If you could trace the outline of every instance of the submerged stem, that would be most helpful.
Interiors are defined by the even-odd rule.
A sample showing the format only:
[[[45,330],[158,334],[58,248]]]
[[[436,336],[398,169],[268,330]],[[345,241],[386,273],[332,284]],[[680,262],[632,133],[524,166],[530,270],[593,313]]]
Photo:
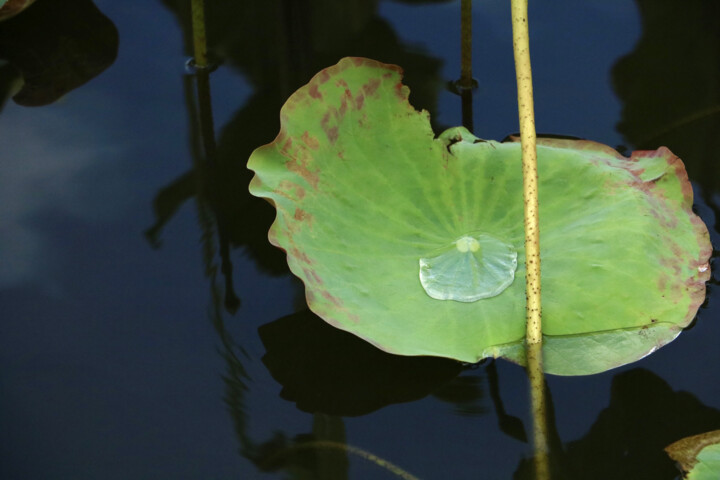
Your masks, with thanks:
[[[456,83],[455,87],[461,98],[462,124],[468,131],[474,132],[472,103],[473,93],[476,83],[472,76],[472,0],[461,0],[461,73],[460,78]]]
[[[537,479],[549,479],[547,428],[542,361],[541,289],[540,278],[539,211],[536,137],[534,113],[531,62],[530,64],[527,0],[511,0],[514,60],[515,59],[522,156],[524,215],[526,263],[527,328],[526,332],[527,366],[531,389],[531,398],[534,427],[535,467]]]
[[[542,369],[542,343],[527,343],[527,349],[526,353],[528,374],[530,386],[531,406],[533,421],[533,435],[535,475],[536,480],[550,480],[549,455],[549,442],[544,375]]]
[[[461,75],[459,85],[465,89],[469,89],[473,87],[472,74],[472,0],[461,0]]]

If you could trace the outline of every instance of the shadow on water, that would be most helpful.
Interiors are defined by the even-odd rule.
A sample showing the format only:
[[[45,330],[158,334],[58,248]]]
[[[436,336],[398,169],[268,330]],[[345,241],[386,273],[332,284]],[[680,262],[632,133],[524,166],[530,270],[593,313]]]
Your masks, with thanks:
[[[463,368],[455,361],[426,357],[399,357],[382,352],[354,336],[331,327],[306,310],[259,327],[259,332],[267,351],[262,361],[282,386],[281,397],[297,404],[299,409],[314,414],[315,422],[324,419],[340,429],[342,425],[341,417],[364,415],[394,403],[414,401],[429,396],[453,404],[456,412],[470,417],[488,412],[483,403],[482,372],[487,379],[487,387],[501,431],[515,440],[527,441],[523,421],[507,414],[500,398],[495,363],[491,362],[477,375],[479,368]],[[720,427],[720,410],[704,405],[690,393],[674,391],[668,383],[648,370],[637,368],[615,375],[612,382],[609,404],[597,417],[587,433],[580,439],[563,443],[556,428],[556,413],[550,408],[551,444],[554,479],[674,479],[678,471],[662,448],[678,439]],[[291,439],[280,433],[272,439],[245,452],[264,470],[281,468],[280,463],[271,468],[272,459],[286,458],[281,465],[307,463],[310,450],[301,452],[293,450],[304,442],[322,442],[316,431]],[[241,396],[228,397],[228,405],[238,427],[242,427]],[[518,479],[534,479],[531,460],[522,460],[514,477]],[[228,381],[228,392],[237,392],[245,387],[242,383]]]
[[[690,393],[673,391],[672,387],[655,374],[645,369],[637,368],[616,375],[612,382],[609,405],[600,413],[586,435],[579,439],[563,444],[556,430],[551,433],[551,445],[553,468],[553,479],[605,479],[624,480],[637,479],[670,480],[678,477],[678,472],[672,461],[664,452],[663,448],[680,438],[720,428],[720,410],[706,406]],[[514,477],[518,479],[533,479],[532,462],[528,460],[521,463]],[[550,411],[550,426],[555,426],[555,412]]]
[[[108,68],[116,59],[118,47],[118,32],[113,23],[89,0],[68,0],[62,2],[38,1],[21,14],[0,23],[0,59],[6,59],[9,63],[5,65],[0,64],[0,108],[13,89],[13,85],[22,79],[23,85],[20,91],[14,94],[13,99],[17,104],[25,106],[40,106],[52,103],[70,91],[84,84]]]
[[[363,415],[393,403],[408,402],[422,398],[451,381],[462,371],[462,365],[454,360],[429,357],[409,357],[390,355],[349,333],[332,327],[307,309],[262,326],[258,330],[267,354],[261,359],[272,375],[283,387],[280,395],[287,400],[295,402],[298,408],[307,412],[321,412],[334,415],[349,416]],[[465,399],[462,391],[453,396],[449,390],[450,400],[460,403],[472,402],[473,398]],[[481,392],[474,391],[475,397]]]
[[[623,104],[622,117],[616,128],[635,149],[654,149],[661,145],[667,146],[684,161],[690,177],[697,180],[705,191],[720,191],[720,176],[717,166],[717,152],[720,147],[720,25],[716,20],[720,15],[720,3],[713,0],[691,0],[684,2],[636,0],[642,19],[642,35],[633,52],[618,60],[611,71],[615,91]]]
[[[247,437],[244,398],[247,387],[240,357],[224,353],[231,373],[225,377],[227,389],[226,401],[234,420],[241,446],[241,453],[263,471],[294,470],[299,468],[317,473],[313,478],[346,478],[342,476],[323,476],[318,473],[327,463],[344,464],[347,453],[352,453],[391,471],[396,467],[386,460],[377,458],[371,453],[346,444],[342,417],[363,416],[390,405],[418,400],[429,396],[451,405],[458,415],[472,417],[489,413],[483,404],[484,392],[482,373],[475,367],[464,366],[454,360],[430,357],[405,357],[385,353],[353,335],[330,326],[307,309],[259,327],[259,333],[267,352],[262,360],[275,380],[282,385],[281,397],[296,404],[300,410],[313,414],[313,431],[290,438],[281,432],[265,442],[255,443]],[[521,420],[507,414],[500,398],[497,374],[488,373],[488,385],[499,421],[508,435],[521,440],[526,438]],[[488,371],[494,372],[494,364],[489,364]],[[221,337],[228,338],[227,332],[221,332]],[[402,476],[406,474],[398,469],[397,473]]]

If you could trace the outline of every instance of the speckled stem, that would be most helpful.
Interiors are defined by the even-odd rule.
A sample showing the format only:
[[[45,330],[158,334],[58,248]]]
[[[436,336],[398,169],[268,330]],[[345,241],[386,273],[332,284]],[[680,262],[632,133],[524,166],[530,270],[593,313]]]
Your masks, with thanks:
[[[526,336],[528,376],[530,380],[533,421],[536,479],[549,479],[547,427],[542,360],[541,289],[540,274],[539,213],[536,137],[533,100],[532,77],[530,58],[527,8],[528,0],[511,0],[514,60],[515,59],[522,158],[524,211],[526,269],[527,325]]]
[[[526,353],[528,374],[530,386],[531,406],[533,421],[533,436],[535,476],[536,480],[550,480],[549,451],[549,441],[546,408],[545,380],[542,368],[542,343],[528,343]]]
[[[195,65],[199,68],[204,68],[208,66],[207,58],[206,35],[205,31],[204,8],[204,0],[192,0],[191,6],[192,8],[192,19],[194,50],[194,55]]]
[[[527,13],[527,0],[512,0],[513,45],[515,58],[522,157],[526,260],[527,330],[527,343],[542,343],[541,314],[540,258],[538,206],[538,185],[536,139],[533,101],[532,78],[529,48]]]

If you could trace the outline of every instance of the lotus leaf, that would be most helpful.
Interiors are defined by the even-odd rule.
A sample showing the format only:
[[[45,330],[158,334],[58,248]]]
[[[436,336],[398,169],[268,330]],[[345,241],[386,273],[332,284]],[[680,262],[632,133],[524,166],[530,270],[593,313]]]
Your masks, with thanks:
[[[418,112],[408,103],[409,89],[401,83],[401,68],[362,58],[347,58],[321,72],[289,98],[281,111],[281,131],[273,142],[254,151],[247,166],[256,173],[250,185],[251,194],[268,199],[278,212],[269,234],[270,242],[286,251],[290,270],[304,281],[309,308],[330,324],[355,334],[386,351],[404,355],[434,355],[473,363],[492,355],[524,363],[525,308],[523,203],[520,143],[513,139],[504,143],[481,140],[459,126],[436,136],[431,129],[428,112]],[[674,339],[692,319],[704,298],[711,248],[706,227],[692,211],[692,190],[682,162],[667,149],[636,152],[628,159],[607,146],[583,140],[539,139],[538,146],[545,369],[550,373],[573,375],[594,373],[637,360]]]
[[[665,449],[669,456],[679,464],[682,469],[686,473],[684,477],[688,480],[717,480],[720,476],[720,430],[714,431],[684,438],[672,444]]]
[[[8,19],[16,15],[22,11],[30,6],[36,0],[0,0],[0,21]]]

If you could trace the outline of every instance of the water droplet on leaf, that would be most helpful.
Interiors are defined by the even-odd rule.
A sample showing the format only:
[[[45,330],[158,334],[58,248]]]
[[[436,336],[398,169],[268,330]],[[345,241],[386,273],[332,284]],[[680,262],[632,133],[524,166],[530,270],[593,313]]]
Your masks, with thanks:
[[[479,242],[475,238],[467,236],[459,238],[455,243],[456,247],[459,252],[464,253],[469,251],[472,252],[476,252],[479,250],[480,246]]]
[[[472,302],[485,298],[497,296],[513,283],[517,262],[517,252],[513,246],[494,237],[483,233],[475,233],[465,235],[419,259],[420,270],[419,274],[421,283],[425,291],[430,297],[441,300],[454,300],[462,302]]]

